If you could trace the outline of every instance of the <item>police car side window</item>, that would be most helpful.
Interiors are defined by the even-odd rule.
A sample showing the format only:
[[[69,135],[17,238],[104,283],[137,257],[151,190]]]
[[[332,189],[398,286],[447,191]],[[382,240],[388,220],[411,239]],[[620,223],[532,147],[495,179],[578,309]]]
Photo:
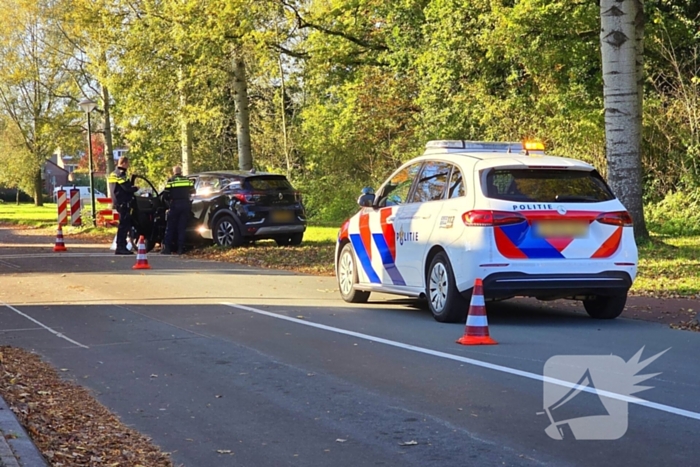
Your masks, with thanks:
[[[447,197],[450,199],[465,196],[466,192],[464,184],[464,179],[461,170],[458,168],[453,166],[453,170],[451,175]]]
[[[394,206],[404,204],[407,202],[409,192],[418,173],[421,167],[421,162],[411,165],[403,169],[393,176],[389,182],[384,186],[379,203],[380,206]]]
[[[421,173],[412,198],[412,202],[424,202],[444,199],[445,188],[448,182],[451,167],[448,163],[436,161],[430,161],[425,163],[424,167]]]

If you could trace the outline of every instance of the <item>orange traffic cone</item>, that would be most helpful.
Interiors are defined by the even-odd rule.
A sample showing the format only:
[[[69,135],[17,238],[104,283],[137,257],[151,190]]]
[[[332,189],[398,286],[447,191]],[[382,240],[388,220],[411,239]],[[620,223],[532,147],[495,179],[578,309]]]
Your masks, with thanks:
[[[143,235],[140,235],[138,243],[137,257],[137,261],[133,268],[134,269],[150,269],[150,265],[148,263],[146,252],[145,240]]]
[[[57,234],[55,242],[55,245],[53,249],[54,252],[62,252],[67,251],[67,249],[64,243],[61,223],[58,224]]]
[[[473,289],[464,335],[455,342],[464,345],[494,345],[498,343],[490,337],[488,327],[485,304],[483,293],[483,284],[481,279],[477,278]]]

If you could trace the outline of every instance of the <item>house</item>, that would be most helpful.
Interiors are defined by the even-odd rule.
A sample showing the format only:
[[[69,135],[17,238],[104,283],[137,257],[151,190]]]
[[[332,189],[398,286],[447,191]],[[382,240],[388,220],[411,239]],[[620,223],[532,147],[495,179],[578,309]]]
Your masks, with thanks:
[[[64,166],[62,158],[59,153],[54,155],[46,161],[42,169],[42,175],[43,189],[46,194],[53,194],[55,187],[66,186],[72,181],[69,179],[70,173]]]

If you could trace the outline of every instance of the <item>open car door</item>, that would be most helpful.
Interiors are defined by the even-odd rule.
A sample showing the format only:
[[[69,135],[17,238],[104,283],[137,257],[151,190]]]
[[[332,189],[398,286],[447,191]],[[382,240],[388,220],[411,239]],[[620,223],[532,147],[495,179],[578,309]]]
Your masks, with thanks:
[[[148,179],[140,175],[133,175],[134,180],[133,184],[139,187],[139,191],[135,195],[132,205],[133,229],[133,236],[137,241],[139,236],[143,235],[145,240],[146,250],[151,251],[157,243],[162,243],[165,232],[165,215],[167,207],[164,202],[162,195]]]

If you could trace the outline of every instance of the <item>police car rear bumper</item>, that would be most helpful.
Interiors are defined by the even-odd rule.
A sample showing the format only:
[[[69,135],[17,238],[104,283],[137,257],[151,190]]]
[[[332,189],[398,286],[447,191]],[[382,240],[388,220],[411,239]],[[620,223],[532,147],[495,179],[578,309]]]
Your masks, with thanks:
[[[517,296],[525,296],[543,298],[558,298],[592,296],[626,294],[632,284],[632,277],[625,271],[607,271],[593,274],[544,274],[510,273],[506,272],[489,275],[483,281],[485,298],[503,298]]]

